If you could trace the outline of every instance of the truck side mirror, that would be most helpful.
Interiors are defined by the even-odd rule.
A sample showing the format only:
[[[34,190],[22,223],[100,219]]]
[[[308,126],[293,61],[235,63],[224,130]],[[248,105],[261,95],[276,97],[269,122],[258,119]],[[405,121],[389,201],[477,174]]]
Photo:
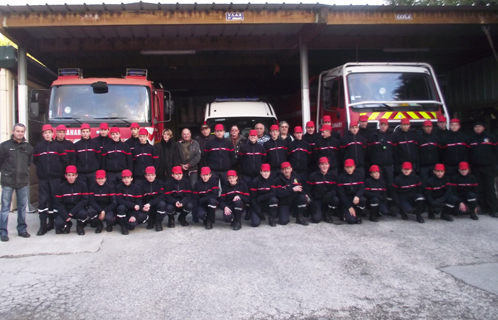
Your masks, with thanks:
[[[31,91],[30,95],[29,108],[28,107],[29,116],[33,118],[37,118],[41,115],[45,114],[47,111],[50,98],[50,90],[44,89],[35,89]]]

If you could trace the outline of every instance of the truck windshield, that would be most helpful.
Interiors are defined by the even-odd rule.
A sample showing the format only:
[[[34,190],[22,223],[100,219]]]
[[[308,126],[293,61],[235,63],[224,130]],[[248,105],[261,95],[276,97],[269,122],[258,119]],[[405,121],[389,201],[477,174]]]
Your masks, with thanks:
[[[243,136],[248,137],[249,131],[254,128],[256,124],[261,123],[265,126],[265,133],[268,134],[270,126],[277,123],[276,118],[250,117],[238,117],[236,118],[212,118],[206,120],[207,125],[211,127],[211,132],[214,132],[214,126],[219,123],[223,124],[226,132],[225,136],[227,137],[230,130],[233,125],[238,125],[240,132]]]
[[[66,119],[70,118],[75,119],[79,122],[100,122],[102,118],[109,119],[105,122],[119,122],[125,120],[128,122],[148,122],[150,109],[150,96],[148,88],[143,86],[123,85],[108,85],[108,93],[94,93],[90,84],[86,85],[70,85],[56,86],[52,88],[49,111],[49,119]]]
[[[433,81],[430,75],[421,73],[379,73],[355,73],[348,75],[347,80],[350,102],[351,104],[365,102],[369,102],[416,101],[419,103],[426,101],[430,102],[439,101],[438,97],[436,93]]]

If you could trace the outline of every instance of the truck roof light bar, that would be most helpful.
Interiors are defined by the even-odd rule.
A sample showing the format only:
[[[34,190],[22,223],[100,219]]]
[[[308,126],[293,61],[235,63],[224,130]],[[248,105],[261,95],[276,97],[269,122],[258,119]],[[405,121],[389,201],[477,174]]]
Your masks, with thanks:
[[[59,69],[58,70],[58,77],[70,77],[83,78],[82,70],[78,68],[61,68]]]
[[[147,78],[147,69],[135,68],[127,68],[126,71],[126,77],[134,77]]]
[[[239,101],[259,101],[259,98],[257,97],[236,98],[222,97],[218,97],[214,100],[217,102],[227,102],[232,101],[230,102]]]

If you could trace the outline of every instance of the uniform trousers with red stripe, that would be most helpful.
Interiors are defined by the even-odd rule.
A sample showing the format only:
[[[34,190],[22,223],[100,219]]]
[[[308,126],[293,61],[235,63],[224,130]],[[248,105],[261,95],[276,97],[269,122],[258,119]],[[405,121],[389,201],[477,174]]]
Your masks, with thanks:
[[[58,186],[61,184],[61,179],[52,179],[48,180],[39,180],[39,193],[38,198],[39,196],[38,212],[41,219],[45,219],[50,216],[52,217],[54,213],[55,196],[56,196]]]
[[[132,230],[137,226],[140,224],[147,222],[149,218],[148,214],[142,211],[129,210],[123,205],[119,205],[116,210],[118,223],[122,226],[125,224],[128,225],[128,230]],[[129,220],[131,216],[135,216],[135,222],[129,222]]]
[[[258,202],[253,200],[252,205],[251,222],[251,226],[256,227],[260,225],[263,217],[264,219],[264,213],[268,213],[270,217],[277,218],[278,212],[278,200],[276,197],[272,197],[265,201]]]
[[[296,194],[291,197],[288,201],[284,201],[280,200],[278,209],[279,213],[279,224],[284,225],[288,224],[290,222],[290,218],[294,210],[297,212],[298,216],[302,218],[307,206],[306,195],[304,194]],[[286,204],[281,204],[283,202]]]
[[[227,223],[232,221],[239,222],[241,221],[241,216],[245,209],[245,205],[244,201],[240,200],[235,200],[237,201],[232,201],[227,203],[226,206],[231,209],[231,214],[227,215],[223,214],[224,219]]]
[[[344,218],[348,224],[354,224],[359,223],[357,222],[361,220],[361,216],[365,207],[367,201],[365,197],[359,197],[359,203],[356,205],[352,205],[354,197],[355,196],[348,198],[350,205],[341,204],[341,212]],[[348,209],[351,207],[353,207],[355,211],[356,216],[352,216]]]
[[[215,213],[218,203],[218,201],[214,198],[209,198],[206,203],[198,203],[196,204],[195,213],[197,215],[198,219],[202,220],[209,219],[210,222],[213,223],[215,222]]]
[[[322,222],[323,217],[323,213],[324,214],[328,211],[334,210],[338,208],[340,201],[338,197],[330,194],[326,194],[323,199],[317,200],[313,200],[310,205],[311,207],[311,222],[316,223]]]

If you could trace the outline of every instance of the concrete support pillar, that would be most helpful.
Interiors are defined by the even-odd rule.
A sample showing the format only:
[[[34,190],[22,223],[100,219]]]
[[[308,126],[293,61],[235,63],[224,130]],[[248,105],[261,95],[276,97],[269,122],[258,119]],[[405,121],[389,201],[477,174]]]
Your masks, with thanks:
[[[20,46],[18,49],[18,116],[19,122],[26,125],[26,137],[29,137],[28,114],[28,88],[27,81],[28,77],[27,68],[27,58],[26,49]]]
[[[310,121],[310,108],[309,87],[309,83],[308,60],[308,52],[306,43],[302,43],[300,38],[300,65],[301,85],[302,107],[302,126],[304,130],[306,122]]]

